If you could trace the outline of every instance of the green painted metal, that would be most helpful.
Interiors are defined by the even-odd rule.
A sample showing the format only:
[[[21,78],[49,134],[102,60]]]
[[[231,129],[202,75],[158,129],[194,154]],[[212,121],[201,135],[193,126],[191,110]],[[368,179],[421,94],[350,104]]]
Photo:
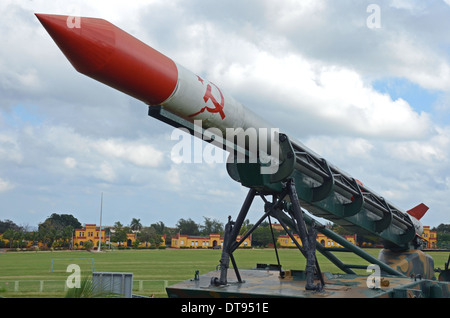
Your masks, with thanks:
[[[368,262],[368,264],[375,264],[379,266],[384,271],[388,274],[402,277],[406,276],[404,274],[394,269],[385,263],[374,257],[370,254],[365,251],[347,240],[333,231],[322,225],[317,221],[313,219],[305,213],[303,217],[306,223],[310,226],[315,226],[315,229],[344,247],[345,250],[353,253],[357,255]],[[351,274],[355,273],[349,268],[355,268],[355,266],[350,266],[343,263],[336,257],[325,247],[323,245],[316,241],[316,249],[320,252],[337,266],[345,272]],[[291,221],[288,217],[281,215],[280,216],[284,221],[292,226]],[[367,268],[367,264],[366,266],[363,268]]]
[[[415,238],[415,228],[406,213],[401,211],[383,198],[363,186],[359,185],[357,181],[329,165],[325,159],[316,157],[288,140],[288,136],[280,134],[284,144],[289,143],[291,152],[281,152],[286,155],[280,159],[283,163],[287,158],[287,154],[295,154],[295,164],[292,164],[292,157],[289,165],[282,166],[284,179],[276,178],[272,179],[267,175],[260,175],[260,165],[256,163],[230,163],[236,167],[228,169],[238,172],[233,178],[244,186],[257,189],[264,193],[282,193],[283,183],[288,178],[294,179],[301,206],[314,215],[331,221],[353,232],[370,237],[376,240],[380,240],[388,247],[394,247],[398,249],[409,249]]]

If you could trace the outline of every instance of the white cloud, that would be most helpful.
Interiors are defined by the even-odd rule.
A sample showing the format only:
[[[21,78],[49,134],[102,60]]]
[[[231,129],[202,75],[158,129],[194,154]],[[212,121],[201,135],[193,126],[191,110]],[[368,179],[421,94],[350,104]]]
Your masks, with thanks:
[[[180,173],[179,168],[178,170],[176,166],[172,166],[170,170],[168,171],[167,176],[167,181],[172,185],[178,187],[182,186],[181,178],[180,177]]]
[[[94,171],[94,175],[98,178],[105,181],[110,182],[114,182],[116,179],[116,174],[111,164],[107,162],[103,162],[100,164],[100,168],[98,171]]]
[[[283,5],[270,0],[262,2],[265,8],[267,20],[281,30],[291,29],[293,25],[298,25],[300,23],[309,22],[312,15],[320,16],[320,11],[325,10],[327,6],[326,2],[322,0],[290,0],[284,1]]]
[[[0,179],[0,193],[3,192],[7,192],[5,191],[12,190],[14,187],[14,185],[10,182],[1,178]]]
[[[411,13],[416,14],[422,12],[426,8],[426,4],[422,1],[412,0],[391,0],[391,1],[389,5],[394,8],[403,10],[407,10]],[[446,1],[448,0],[443,0]]]
[[[432,128],[432,124],[427,113],[417,113],[406,101],[399,99],[394,101],[387,95],[381,94],[370,87],[369,83],[364,82],[360,74],[348,68],[329,65],[323,65],[309,60],[298,54],[278,57],[262,51],[251,64],[243,65],[233,64],[225,75],[226,82],[233,83],[233,88],[239,93],[248,94],[248,89],[257,96],[256,100],[270,100],[276,109],[267,105],[267,102],[262,102],[264,106],[263,112],[270,118],[270,113],[275,113],[279,125],[283,124],[295,127],[303,124],[310,125],[309,121],[312,116],[317,123],[328,123],[336,133],[341,133],[364,136],[387,138],[420,138],[428,134]],[[300,116],[286,116],[286,113],[296,113]],[[318,126],[314,131],[319,132],[322,127]],[[324,128],[330,133],[330,126]]]
[[[375,156],[376,146],[374,143],[369,140],[358,137],[344,137],[322,136],[315,136],[307,139],[305,142],[309,148],[313,149],[321,156],[325,158],[333,158],[338,161],[343,162],[346,160],[350,162],[367,160],[369,158]]]
[[[43,125],[34,127],[28,126],[20,132],[11,132],[7,135],[2,135],[0,139],[0,154],[6,154],[0,157],[0,163],[13,167],[11,171],[19,171],[23,167],[35,169],[41,172],[45,171],[50,178],[57,175],[69,178],[92,177],[109,182],[142,182],[140,178],[135,178],[144,171],[162,167],[164,163],[164,153],[151,145],[145,140],[106,139],[84,136],[67,127]],[[40,182],[49,182],[44,179]]]
[[[102,140],[89,143],[92,148],[99,151],[103,155],[128,161],[138,166],[145,167],[152,167],[150,168],[158,167],[162,163],[164,158],[163,153],[152,146],[141,142],[136,142],[126,141],[126,142],[110,139],[106,140]]]
[[[68,157],[64,159],[64,162],[65,166],[71,169],[73,169],[77,166],[77,162],[74,158],[70,157]]]
[[[6,162],[19,163],[23,160],[23,157],[20,151],[19,146],[16,139],[12,136],[8,135],[10,134],[2,133],[4,134],[0,134],[0,161]]]
[[[246,192],[230,180],[223,165],[174,164],[169,160],[172,143],[168,142],[172,128],[147,118],[145,106],[76,73],[40,25],[32,13],[78,14],[105,18],[194,71],[207,77],[250,108],[299,139],[334,164],[362,179],[372,188],[402,206],[409,207],[420,197],[435,211],[435,223],[444,218],[445,198],[449,189],[449,122],[442,114],[448,114],[448,100],[450,83],[449,40],[448,0],[441,2],[407,1],[396,0],[381,5],[382,28],[374,31],[367,28],[367,3],[356,1],[240,1],[212,2],[191,0],[188,5],[185,1],[111,1],[106,8],[101,1],[22,1],[4,0],[0,6],[2,32],[0,38],[9,48],[0,52],[0,171],[0,189],[9,189],[9,193],[45,193],[45,199],[55,207],[51,194],[71,193],[74,203],[79,193],[92,193],[104,187],[115,193],[139,193],[138,201],[168,209],[175,207],[189,213],[190,206],[196,205],[195,213],[203,213],[199,206],[206,210],[223,209],[234,203],[238,209]],[[373,89],[371,83],[376,79],[403,77],[423,88],[442,93],[435,108],[424,112],[416,109],[403,98],[394,99]],[[11,112],[18,104],[27,109],[33,105],[40,120],[11,120]],[[34,208],[37,215],[48,212],[41,208]],[[183,216],[174,214],[175,220]]]

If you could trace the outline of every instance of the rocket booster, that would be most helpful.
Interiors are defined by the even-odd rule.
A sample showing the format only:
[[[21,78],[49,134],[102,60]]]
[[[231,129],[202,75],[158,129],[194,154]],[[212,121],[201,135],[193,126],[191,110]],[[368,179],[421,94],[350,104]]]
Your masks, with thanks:
[[[218,86],[191,72],[164,55],[107,21],[102,19],[81,17],[73,17],[60,15],[36,14],[39,20],[61,50],[77,71],[107,85],[133,97],[151,106],[163,106],[168,111],[191,122],[200,119],[203,128],[218,128],[225,137],[227,128],[242,129],[252,128],[257,129],[271,127],[268,123],[221,90]],[[72,19],[78,19],[75,24]]]

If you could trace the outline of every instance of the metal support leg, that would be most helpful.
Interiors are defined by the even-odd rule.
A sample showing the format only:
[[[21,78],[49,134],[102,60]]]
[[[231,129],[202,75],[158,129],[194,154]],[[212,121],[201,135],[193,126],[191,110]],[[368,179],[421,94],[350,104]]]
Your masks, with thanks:
[[[211,280],[211,284],[216,286],[223,285],[227,285],[227,276],[229,265],[230,257],[239,283],[243,282],[242,281],[232,253],[234,250],[234,244],[244,221],[247,215],[254,198],[257,192],[253,189],[250,189],[239,214],[236,222],[232,222],[230,217],[225,227],[224,240],[221,259],[220,260],[220,278],[214,277]]]
[[[292,208],[293,218],[295,219],[298,232],[302,242],[307,264],[306,265],[306,290],[321,290],[321,284],[314,285],[314,273],[316,266],[315,248],[315,244],[316,236],[314,235],[308,234],[305,221],[304,221],[302,212],[300,204],[293,179],[289,179],[287,183],[288,193],[292,204]]]

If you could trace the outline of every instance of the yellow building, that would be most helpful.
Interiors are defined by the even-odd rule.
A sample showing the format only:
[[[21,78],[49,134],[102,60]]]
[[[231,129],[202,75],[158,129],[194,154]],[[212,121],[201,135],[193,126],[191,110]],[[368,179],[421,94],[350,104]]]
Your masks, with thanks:
[[[86,224],[84,228],[75,230],[75,235],[73,239],[73,243],[74,249],[82,249],[86,241],[90,241],[93,243],[93,247],[97,248],[100,237],[100,231],[98,227],[94,224]],[[126,247],[134,247],[136,239],[136,233],[127,233],[127,238],[125,242],[114,242],[110,241],[110,235],[105,235],[105,229],[102,229],[101,234],[101,240],[103,244],[110,246],[119,247],[119,246]],[[138,247],[149,247],[151,243],[143,242],[139,242]],[[162,242],[159,246],[165,246],[165,241],[166,237],[164,234],[161,238]]]
[[[318,232],[316,240],[321,243],[324,247],[342,247],[342,246],[333,240],[324,235]],[[293,240],[287,235],[280,235],[278,238],[277,242],[280,247],[296,247],[296,246]],[[346,238],[346,240],[352,242],[350,243],[356,244],[356,235],[348,235],[344,237]],[[294,233],[294,237],[301,246],[303,244],[302,243],[298,235]]]
[[[218,248],[223,246],[223,238],[221,238],[219,234],[211,234],[207,237],[195,236],[184,235],[178,233],[177,236],[172,238],[171,245],[172,248]],[[251,236],[249,236],[241,243],[240,247],[251,247]],[[240,241],[241,237],[242,236],[238,236],[236,241]]]
[[[100,239],[100,229],[94,224],[85,224],[85,228],[79,229],[75,229],[75,234],[73,238],[73,243],[74,249],[80,249],[84,246],[87,241],[93,242],[93,247],[97,247]],[[107,240],[104,228],[101,231],[101,239],[102,243],[106,244]]]
[[[127,241],[125,242],[123,242],[122,246],[130,247],[134,247],[136,240],[136,233],[127,233]],[[140,242],[139,240],[139,244],[138,247],[149,247],[152,245],[148,242]],[[159,246],[161,247],[165,247],[166,234],[165,236],[165,233],[162,237],[161,235],[161,242]],[[116,246],[119,246],[119,244],[114,242],[112,242],[110,243]]]
[[[432,231],[430,230],[430,226],[423,226],[423,232],[422,237],[425,242],[425,248],[432,249],[437,248],[437,233],[436,231]]]

